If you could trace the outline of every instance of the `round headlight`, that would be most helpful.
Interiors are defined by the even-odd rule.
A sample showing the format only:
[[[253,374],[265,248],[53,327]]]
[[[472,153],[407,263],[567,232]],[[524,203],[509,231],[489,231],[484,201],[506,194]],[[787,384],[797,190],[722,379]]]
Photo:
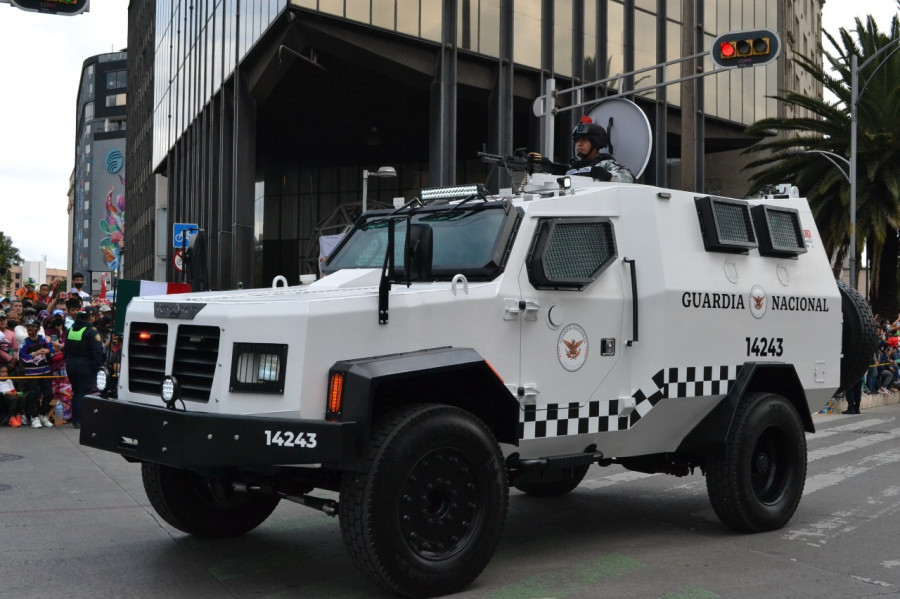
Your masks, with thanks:
[[[166,405],[171,407],[178,398],[178,384],[176,379],[171,376],[166,376],[162,381],[160,395],[162,399],[166,404]]]
[[[107,387],[109,375],[108,371],[104,366],[97,371],[96,375],[95,384],[98,391],[103,392],[107,390]]]

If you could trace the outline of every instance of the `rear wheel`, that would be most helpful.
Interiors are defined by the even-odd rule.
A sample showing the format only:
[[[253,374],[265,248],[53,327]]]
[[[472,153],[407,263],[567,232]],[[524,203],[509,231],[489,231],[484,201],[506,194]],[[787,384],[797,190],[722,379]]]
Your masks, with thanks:
[[[744,398],[736,413],[728,441],[722,452],[708,457],[706,465],[707,492],[715,512],[724,524],[740,532],[760,532],[778,529],[790,520],[799,503],[805,483],[807,462],[805,436],[799,416],[788,400],[781,396],[765,393],[750,393]]]
[[[195,472],[152,463],[142,463],[142,476],[144,487],[151,504],[157,513],[170,525],[186,533],[202,537],[225,537],[242,535],[260,525],[274,510],[280,500],[276,497],[234,492],[231,488],[214,480],[205,478]]]
[[[498,444],[489,429],[471,413],[449,406],[420,405],[404,408],[388,415],[375,425],[364,473],[345,473],[340,494],[340,519],[342,535],[354,562],[368,576],[391,591],[412,597],[421,597],[448,594],[462,589],[479,575],[494,553],[504,525],[508,500],[506,471]]]
[[[839,391],[845,391],[855,384],[859,385],[862,377],[866,371],[877,348],[877,341],[876,324],[869,305],[855,289],[842,281],[836,281],[841,295],[841,306],[843,322],[842,333],[842,356],[840,368],[840,386]]]

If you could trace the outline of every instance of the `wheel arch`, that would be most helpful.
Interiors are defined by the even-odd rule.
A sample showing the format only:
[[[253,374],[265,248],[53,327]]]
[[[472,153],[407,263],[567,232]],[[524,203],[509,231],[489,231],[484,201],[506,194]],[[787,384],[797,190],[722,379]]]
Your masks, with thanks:
[[[732,424],[739,406],[746,395],[753,392],[766,392],[779,395],[787,399],[797,411],[806,432],[814,433],[815,429],[803,387],[793,365],[781,363],[756,363],[748,362],[743,365],[733,386],[717,405],[687,436],[678,448],[677,453],[699,456],[705,455],[711,448],[724,445],[730,440],[732,433]]]
[[[502,382],[500,377],[478,352],[470,348],[444,347],[337,362],[329,372],[344,374],[340,420],[362,422],[362,438],[367,439],[373,422],[382,415],[401,406],[417,403],[426,403],[450,405],[468,411],[482,420],[501,443],[518,444],[519,403]],[[328,418],[334,418],[335,414],[328,414]]]

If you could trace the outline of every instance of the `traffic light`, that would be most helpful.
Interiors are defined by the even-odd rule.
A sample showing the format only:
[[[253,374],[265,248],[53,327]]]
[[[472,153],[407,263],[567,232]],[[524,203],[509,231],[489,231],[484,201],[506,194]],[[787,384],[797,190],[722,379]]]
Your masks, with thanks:
[[[780,39],[775,31],[762,29],[749,31],[730,32],[716,38],[710,51],[711,57],[717,68],[740,68],[760,66],[775,60],[780,52]]]
[[[89,6],[90,0],[9,0],[12,5],[23,10],[48,14],[71,16],[77,15],[89,10]]]

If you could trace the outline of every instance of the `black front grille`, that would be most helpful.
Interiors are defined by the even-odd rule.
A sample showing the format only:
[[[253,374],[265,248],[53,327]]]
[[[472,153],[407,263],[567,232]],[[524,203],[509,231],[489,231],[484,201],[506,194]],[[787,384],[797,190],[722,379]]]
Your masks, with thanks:
[[[216,368],[219,349],[220,328],[214,326],[180,325],[177,330],[174,359],[172,374],[178,381],[181,392],[180,397],[185,400],[208,402]]]
[[[166,323],[158,323],[132,322],[128,340],[128,359],[129,391],[136,393],[159,394],[161,381],[165,373],[166,354],[168,331]]]

